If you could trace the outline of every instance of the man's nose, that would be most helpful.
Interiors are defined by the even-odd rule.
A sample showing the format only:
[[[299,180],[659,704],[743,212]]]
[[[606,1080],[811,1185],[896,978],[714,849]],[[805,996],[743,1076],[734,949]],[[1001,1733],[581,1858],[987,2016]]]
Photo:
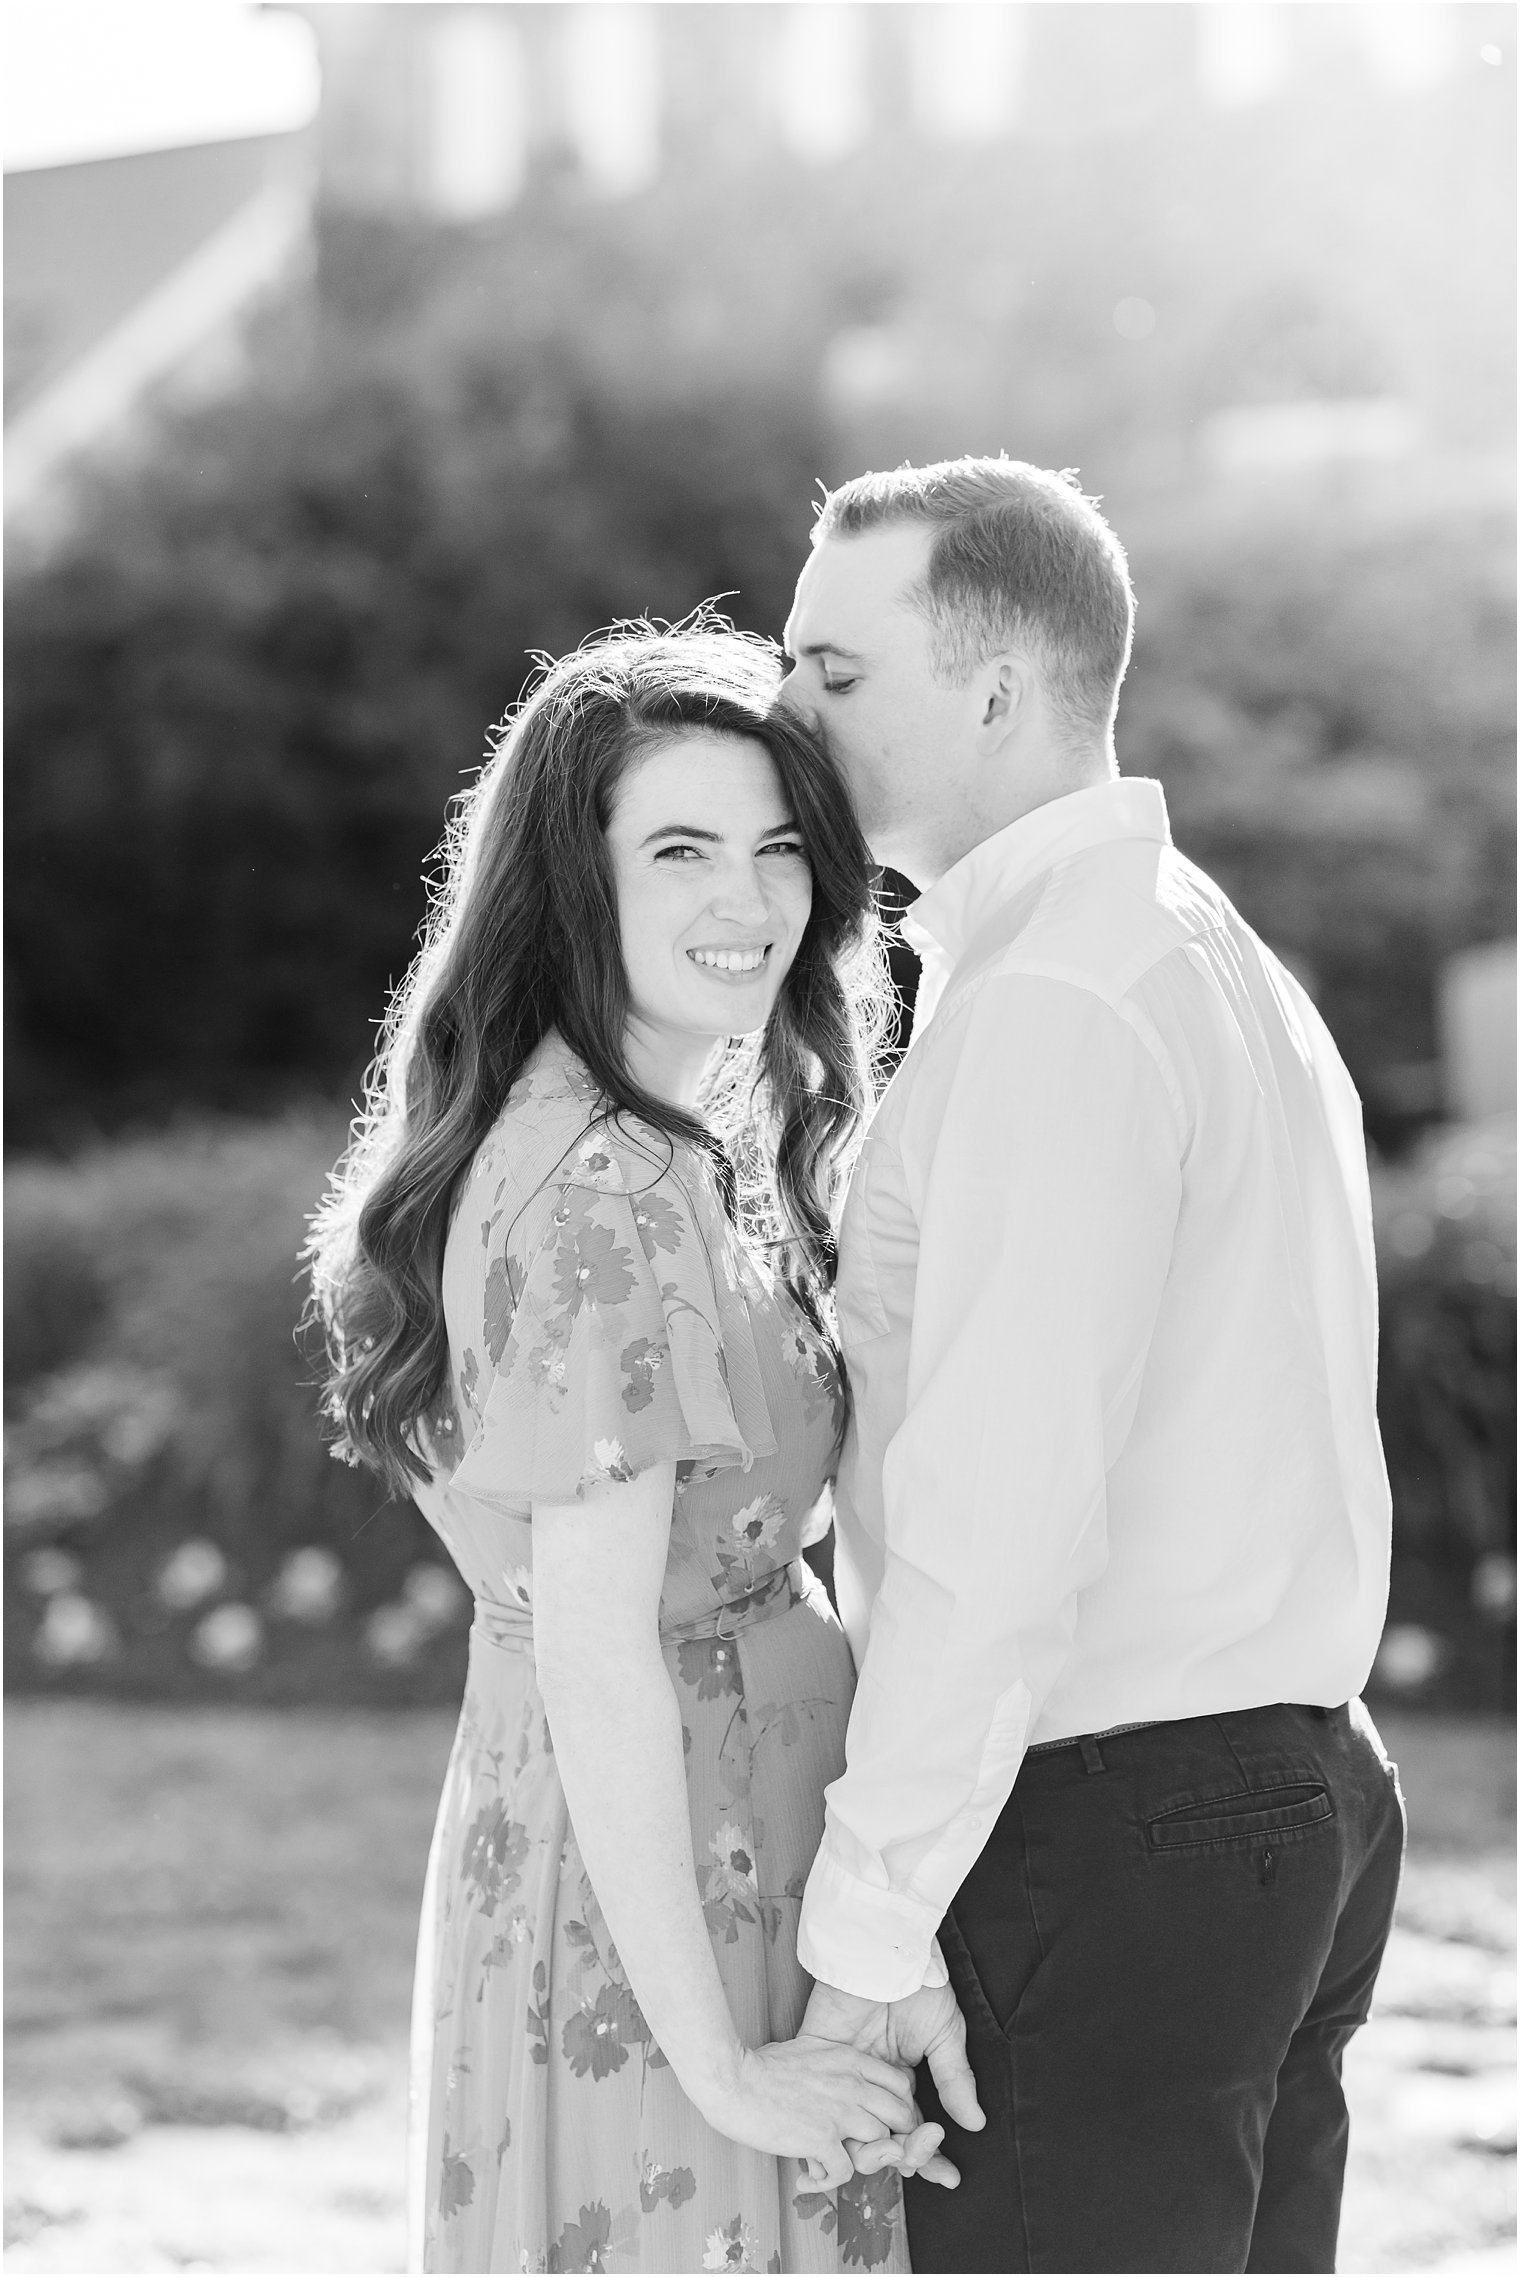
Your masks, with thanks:
[[[777,708],[787,711],[811,727],[817,724],[815,710],[807,698],[804,683],[797,667],[793,664],[782,681],[775,700]]]

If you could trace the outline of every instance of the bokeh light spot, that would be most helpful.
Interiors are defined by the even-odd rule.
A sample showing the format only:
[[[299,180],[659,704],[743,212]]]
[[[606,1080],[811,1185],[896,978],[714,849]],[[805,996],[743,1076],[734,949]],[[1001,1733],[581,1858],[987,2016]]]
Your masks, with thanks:
[[[217,1545],[203,1539],[191,1538],[181,1543],[158,1576],[157,1589],[161,1600],[174,1611],[187,1612],[215,1593],[224,1585],[227,1575],[227,1560]]]
[[[255,1611],[244,1603],[228,1603],[217,1607],[199,1623],[192,1637],[190,1648],[193,1657],[205,1668],[231,1673],[241,1673],[251,1667],[260,1656],[263,1642],[263,1625]]]
[[[1152,305],[1143,298],[1130,296],[1120,300],[1114,308],[1112,320],[1115,331],[1122,337],[1131,341],[1141,341],[1150,337],[1157,328],[1157,315]]]
[[[50,1596],[43,1622],[33,1641],[33,1652],[44,1664],[58,1668],[94,1664],[111,1656],[117,1649],[117,1633],[108,1613],[81,1593],[65,1591]]]
[[[1385,1685],[1395,1691],[1414,1691],[1429,1683],[1439,1671],[1447,1655],[1447,1645],[1435,1632],[1418,1624],[1392,1624],[1385,1632],[1376,1657],[1376,1670]]]

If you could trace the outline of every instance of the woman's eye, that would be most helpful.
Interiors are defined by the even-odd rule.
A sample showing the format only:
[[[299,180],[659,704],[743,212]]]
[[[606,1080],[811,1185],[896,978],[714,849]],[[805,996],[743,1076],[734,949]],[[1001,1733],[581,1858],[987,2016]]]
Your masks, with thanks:
[[[800,840],[790,839],[770,843],[760,850],[764,853],[806,858],[806,848]]]
[[[656,862],[667,862],[682,863],[689,859],[696,860],[701,858],[700,849],[692,845],[677,844],[660,849],[655,856]]]
[[[856,685],[855,677],[846,678],[824,679],[822,683],[823,691],[828,694],[841,694]]]

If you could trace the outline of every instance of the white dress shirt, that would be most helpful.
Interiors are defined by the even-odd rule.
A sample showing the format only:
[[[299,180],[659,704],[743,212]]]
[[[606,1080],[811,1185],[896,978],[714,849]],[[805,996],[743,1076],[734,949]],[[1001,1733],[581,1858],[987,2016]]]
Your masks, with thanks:
[[[828,1789],[826,1830],[802,1906],[799,1953],[814,1976],[867,1998],[899,1998],[924,1983],[937,1924],[1005,1805],[1027,1745],[1111,1728],[1287,1701],[1339,1705],[1365,1682],[1385,1615],[1391,1508],[1375,1413],[1377,1292],[1359,1099],[1313,1003],[1211,882],[1172,848],[1160,785],[1126,778],[1057,798],[981,844],[917,901],[906,929],[924,961],[913,1040],[869,1131],[844,1211],[837,1307],[855,1405],[837,1492],[837,1591],[859,1672],[844,1774]]]

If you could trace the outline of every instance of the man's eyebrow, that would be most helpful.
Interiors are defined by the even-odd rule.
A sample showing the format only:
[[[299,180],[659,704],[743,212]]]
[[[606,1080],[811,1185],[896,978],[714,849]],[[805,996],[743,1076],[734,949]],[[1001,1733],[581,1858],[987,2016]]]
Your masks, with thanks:
[[[864,662],[866,658],[859,652],[853,651],[834,641],[822,641],[806,644],[797,652],[800,656],[809,658],[834,655],[852,662]]]

